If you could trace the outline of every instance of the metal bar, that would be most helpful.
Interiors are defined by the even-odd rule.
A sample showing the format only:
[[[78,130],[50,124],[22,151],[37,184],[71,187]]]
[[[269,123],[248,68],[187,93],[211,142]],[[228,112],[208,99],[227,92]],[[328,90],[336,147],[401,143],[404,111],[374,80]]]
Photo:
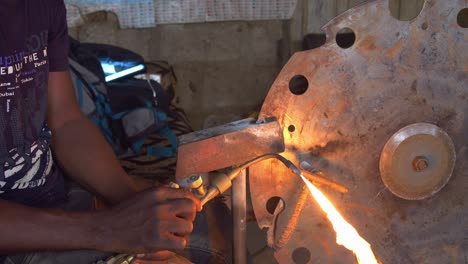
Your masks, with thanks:
[[[283,132],[275,118],[266,118],[261,122],[254,119],[247,119],[234,122],[217,127],[191,133],[178,137],[179,143],[176,170],[176,179],[178,180],[186,178],[193,174],[205,173],[244,163],[252,159],[267,153],[278,153],[283,152],[285,148],[283,137]]]
[[[234,179],[232,187],[232,195],[231,202],[232,206],[233,222],[233,264],[246,264],[247,262],[246,233],[246,214],[247,208],[246,201],[247,197],[246,184],[246,179],[247,175],[246,170],[242,170],[237,177]]]

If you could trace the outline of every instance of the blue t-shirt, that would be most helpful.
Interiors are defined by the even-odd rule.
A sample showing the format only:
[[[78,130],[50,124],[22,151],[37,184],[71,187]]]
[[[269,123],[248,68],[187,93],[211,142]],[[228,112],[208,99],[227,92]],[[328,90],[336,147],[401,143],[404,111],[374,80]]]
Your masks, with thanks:
[[[47,126],[47,117],[48,73],[68,70],[68,34],[66,20],[66,11],[63,0],[0,0],[0,16],[3,20],[0,24],[0,199],[12,201],[35,207],[53,207],[63,202],[65,198],[64,180],[59,168],[55,165],[49,146],[51,138],[51,133]]]

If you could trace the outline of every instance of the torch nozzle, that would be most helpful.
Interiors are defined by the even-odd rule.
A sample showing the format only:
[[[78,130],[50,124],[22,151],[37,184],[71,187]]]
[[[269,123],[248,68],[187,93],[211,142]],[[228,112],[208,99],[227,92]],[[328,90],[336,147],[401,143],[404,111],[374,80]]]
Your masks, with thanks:
[[[217,196],[223,193],[227,190],[232,186],[232,181],[238,176],[241,171],[258,162],[268,159],[274,158],[280,161],[294,174],[299,176],[303,175],[302,170],[300,169],[289,160],[282,156],[275,153],[271,153],[260,156],[249,161],[232,169],[229,173],[225,174],[221,173],[215,176],[206,191],[206,194],[200,198],[202,206]],[[309,180],[315,183],[328,186],[340,192],[344,193],[349,192],[347,188],[326,179],[327,178],[320,177],[305,170],[306,174],[304,176]]]
[[[299,176],[302,174],[301,170],[291,162],[291,161],[284,158],[284,160],[280,160],[285,164],[285,166],[288,168],[295,174]]]
[[[217,196],[223,193],[232,186],[232,182],[239,174],[243,170],[255,163],[268,159],[275,158],[279,160],[296,175],[301,175],[301,170],[292,163],[292,162],[280,155],[275,153],[269,153],[271,154],[266,154],[253,159],[241,165],[234,168],[227,174],[220,174],[213,178],[211,184],[208,188],[205,195],[200,198],[202,206]]]

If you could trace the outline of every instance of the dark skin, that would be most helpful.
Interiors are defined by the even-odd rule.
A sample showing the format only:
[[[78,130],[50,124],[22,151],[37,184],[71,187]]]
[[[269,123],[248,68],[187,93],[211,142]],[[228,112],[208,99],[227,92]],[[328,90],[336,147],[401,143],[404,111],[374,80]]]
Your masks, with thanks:
[[[38,209],[0,200],[0,232],[0,254],[5,254],[43,250],[59,250],[92,249],[109,252],[115,252],[131,254],[145,254],[133,263],[157,263],[173,256],[172,250],[180,250],[186,246],[186,237],[192,232],[195,215],[201,208],[199,200],[191,193],[185,190],[166,188],[152,188],[142,191],[121,167],[112,150],[96,127],[81,112],[77,104],[68,72],[50,72],[49,76],[48,97],[48,124],[52,131],[52,150],[57,161],[70,177],[100,197],[111,205],[108,209],[85,212],[73,212],[56,209]]]

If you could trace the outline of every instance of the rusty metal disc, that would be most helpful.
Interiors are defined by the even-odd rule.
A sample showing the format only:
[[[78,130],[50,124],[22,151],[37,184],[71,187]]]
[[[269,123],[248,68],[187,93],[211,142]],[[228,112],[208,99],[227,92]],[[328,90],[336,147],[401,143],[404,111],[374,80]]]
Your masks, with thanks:
[[[407,126],[401,129],[392,136],[385,145],[380,158],[380,171],[381,177],[386,187],[394,194],[404,199],[413,200],[418,200],[428,198],[436,193],[445,186],[452,174],[456,160],[455,148],[451,139],[442,129],[432,124],[422,123]]]
[[[370,244],[381,264],[406,263],[466,263],[468,248],[468,99],[468,30],[456,20],[467,6],[467,0],[426,0],[420,14],[411,21],[401,21],[391,16],[388,0],[377,0],[366,2],[336,17],[323,28],[327,38],[326,44],[318,48],[294,54],[275,80],[264,102],[259,118],[276,117],[283,133],[285,144],[284,156],[297,165],[308,164],[302,168],[320,172],[322,176],[349,189],[346,194],[326,185],[319,186],[343,216]],[[357,263],[354,254],[336,244],[336,235],[324,213],[310,196],[303,193],[304,183],[276,160],[266,160],[249,168],[249,182],[253,208],[259,226],[271,230],[270,243],[274,247],[276,260],[280,263]],[[408,175],[405,179],[405,186],[387,188],[382,180],[379,164],[384,145],[401,128],[418,123],[434,124],[444,131],[453,142],[453,149],[443,136],[429,136],[423,140],[425,145],[434,149],[423,149],[417,155],[436,155],[438,160],[447,159],[447,164],[436,166],[439,183],[430,183],[428,188],[412,184],[414,177],[426,172],[410,174],[384,172],[383,180],[388,183],[396,175]],[[355,40],[350,47],[341,47],[337,42],[337,33],[346,28],[355,35]],[[401,151],[412,160],[406,162],[394,155],[389,164],[411,164],[415,158],[405,149],[414,138],[403,144],[397,144],[396,152]],[[419,200],[402,199],[391,192],[403,194],[403,190],[419,191],[405,195],[411,199],[424,197],[446,184],[443,188],[430,198]],[[279,214],[271,205],[280,198],[285,208]],[[445,184],[452,169],[453,150],[457,158],[449,181]],[[416,168],[425,168],[424,162],[417,160]],[[434,164],[429,161],[427,173],[432,172]],[[442,146],[433,146],[437,141]]]

